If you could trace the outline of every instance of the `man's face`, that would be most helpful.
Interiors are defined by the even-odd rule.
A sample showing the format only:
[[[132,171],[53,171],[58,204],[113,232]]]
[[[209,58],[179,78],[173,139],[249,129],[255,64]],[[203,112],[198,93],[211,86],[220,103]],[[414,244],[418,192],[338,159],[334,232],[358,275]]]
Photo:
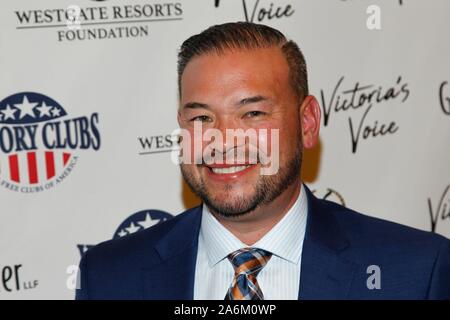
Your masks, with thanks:
[[[180,127],[187,130],[194,137],[194,123],[201,121],[203,131],[212,128],[220,130],[224,138],[223,148],[220,152],[224,159],[229,149],[234,147],[226,139],[226,129],[253,129],[257,132],[264,128],[270,133],[274,129],[279,129],[279,140],[272,143],[277,143],[279,152],[277,156],[272,155],[272,160],[279,161],[279,170],[271,175],[261,175],[261,162],[244,166],[236,162],[221,164],[181,164],[181,170],[187,183],[197,193],[213,212],[226,216],[238,216],[252,211],[259,206],[272,201],[285,191],[288,186],[299,181],[302,150],[300,111],[300,103],[289,81],[289,68],[286,60],[279,48],[243,50],[229,50],[219,54],[214,53],[197,56],[188,63],[181,78],[181,104],[178,116]],[[270,137],[267,137],[268,150],[277,150],[271,144]],[[244,146],[247,150],[252,147],[247,139]],[[203,142],[203,149],[210,142]]]

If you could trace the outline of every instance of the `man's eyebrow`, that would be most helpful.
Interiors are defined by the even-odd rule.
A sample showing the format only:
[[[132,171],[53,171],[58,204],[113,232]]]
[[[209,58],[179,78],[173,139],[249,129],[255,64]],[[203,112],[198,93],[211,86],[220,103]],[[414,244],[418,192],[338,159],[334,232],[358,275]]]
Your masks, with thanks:
[[[256,96],[248,97],[241,100],[237,103],[237,106],[243,106],[248,104],[255,103],[263,101],[268,101],[272,100],[264,96],[258,95]]]
[[[189,103],[184,104],[182,108],[185,109],[185,108],[192,109],[196,109],[201,108],[208,109],[210,108],[209,105],[203,103],[195,102],[187,102]]]
[[[242,99],[236,103],[236,106],[243,106],[248,104],[255,103],[263,101],[272,101],[269,98],[261,95],[260,95],[249,97]],[[197,109],[201,108],[206,109],[210,109],[210,105],[198,102],[188,102],[182,106],[182,109]]]

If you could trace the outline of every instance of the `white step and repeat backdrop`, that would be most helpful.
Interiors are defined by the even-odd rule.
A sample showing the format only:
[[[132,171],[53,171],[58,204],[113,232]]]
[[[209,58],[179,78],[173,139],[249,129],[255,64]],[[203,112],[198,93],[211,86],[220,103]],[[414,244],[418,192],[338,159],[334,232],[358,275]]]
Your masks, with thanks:
[[[176,77],[177,50],[184,39],[214,24],[242,20],[264,23],[276,27],[300,45],[308,61],[311,91],[320,101],[323,115],[320,145],[305,156],[304,179],[319,197],[326,198],[370,215],[450,236],[450,19],[450,1],[446,0],[241,0],[40,0],[3,0],[0,7],[0,299],[73,299],[74,273],[82,253],[101,241],[137,232],[165,220],[198,203],[183,183],[178,168],[170,161],[171,133],[176,127],[177,94]]]

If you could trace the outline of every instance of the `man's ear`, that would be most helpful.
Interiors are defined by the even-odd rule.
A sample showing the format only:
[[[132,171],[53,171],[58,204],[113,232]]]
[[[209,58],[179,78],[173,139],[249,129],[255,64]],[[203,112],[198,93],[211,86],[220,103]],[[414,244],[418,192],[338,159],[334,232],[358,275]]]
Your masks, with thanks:
[[[319,104],[315,97],[309,94],[304,100],[300,108],[300,113],[302,129],[302,136],[303,146],[306,148],[311,148],[315,146],[318,140],[319,136],[321,113]]]
[[[181,117],[180,110],[178,110],[177,113],[177,118],[178,124],[181,128]]]

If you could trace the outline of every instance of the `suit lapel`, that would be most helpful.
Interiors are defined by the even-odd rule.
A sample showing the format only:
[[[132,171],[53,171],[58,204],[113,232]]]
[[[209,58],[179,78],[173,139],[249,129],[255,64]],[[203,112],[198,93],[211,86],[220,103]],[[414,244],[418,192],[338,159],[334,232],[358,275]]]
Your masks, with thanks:
[[[305,185],[305,189],[308,197],[308,215],[306,231],[302,252],[301,273],[299,299],[344,299],[347,297],[356,266],[351,262],[344,259],[340,255],[349,245],[336,220],[332,213],[326,208],[324,208],[323,202],[315,197]]]
[[[348,294],[356,265],[339,255],[350,245],[341,231],[335,218],[328,209],[324,207],[323,202],[314,197],[309,189],[305,186],[306,193],[308,198],[308,215],[306,231],[302,252],[299,299],[345,299]],[[160,259],[142,270],[143,295],[144,299],[160,300],[169,299],[192,300],[194,296],[194,287],[198,240],[201,222],[201,206],[187,213],[183,219],[174,225],[172,229],[156,244],[155,248]]]
[[[161,259],[154,264],[142,270],[143,294],[144,299],[155,300],[168,300],[172,299],[189,300],[193,300],[196,261],[198,245],[198,238],[201,221],[201,206],[187,213],[184,219],[174,224],[174,227],[156,244],[155,248]]]

